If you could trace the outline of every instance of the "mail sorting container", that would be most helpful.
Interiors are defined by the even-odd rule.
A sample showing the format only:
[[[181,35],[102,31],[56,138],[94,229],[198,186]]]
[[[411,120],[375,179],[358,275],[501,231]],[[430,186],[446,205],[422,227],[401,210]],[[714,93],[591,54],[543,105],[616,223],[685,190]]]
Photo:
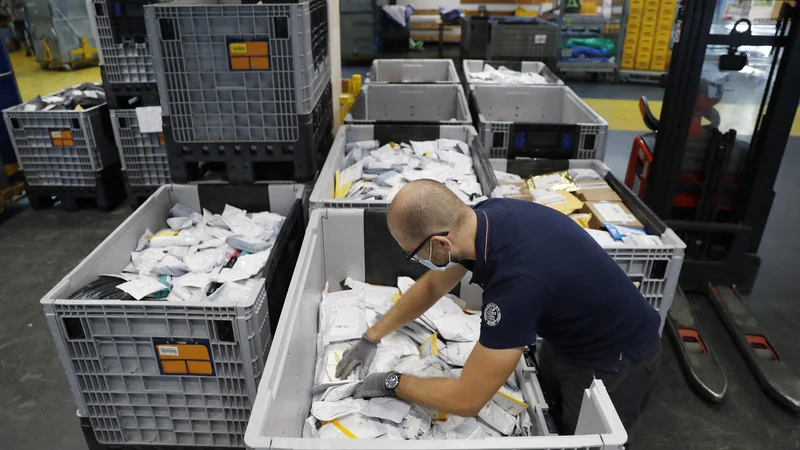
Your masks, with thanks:
[[[516,58],[530,60],[538,60],[555,61],[558,55],[558,26],[549,22],[537,18],[521,17],[492,17],[484,18],[468,17],[462,19],[461,55],[463,59],[495,59]]]
[[[270,344],[271,332],[276,326],[302,242],[304,226],[302,206],[298,198],[304,186],[293,182],[239,186],[225,184],[167,185],[161,188],[122,224],[40,301],[81,416],[89,419],[97,440],[102,444],[207,446],[217,448],[244,446],[243,435]],[[259,285],[246,299],[220,298],[215,301],[190,302],[97,300],[69,300],[70,295],[105,273],[119,273],[130,261],[130,254],[145,231],[163,228],[171,207],[180,202],[198,212],[204,208],[219,214],[227,203],[252,211],[270,211],[287,216],[260,277]]]
[[[116,149],[107,105],[104,103],[81,111],[56,110],[46,111],[26,111],[26,104],[16,105],[4,110],[3,115],[18,162],[26,177],[26,191],[32,207],[39,208],[56,196],[71,209],[77,208],[77,199],[92,198],[101,209],[112,209],[124,194],[119,173],[119,155]],[[48,96],[60,96],[65,90]]]
[[[110,114],[122,166],[128,200],[132,207],[137,207],[161,186],[171,182],[163,132],[142,132],[140,128],[136,110],[112,110]]]
[[[443,138],[461,140],[469,145],[475,173],[485,196],[489,196],[497,183],[492,169],[474,127],[462,125],[402,125],[381,124],[377,125],[345,125],[339,128],[333,144],[311,194],[310,201],[310,209],[327,208],[388,208],[390,200],[335,199],[334,195],[336,180],[335,172],[345,169],[345,148],[347,143],[368,140],[377,140],[383,144],[391,142],[427,141]]]
[[[458,84],[460,80],[454,64],[451,59],[434,60],[430,59],[375,59],[363,84],[374,83],[388,83],[392,84],[403,83],[438,84]]]
[[[144,106],[154,106],[159,104],[158,92],[144,18],[144,5],[164,2],[168,0],[86,0],[94,34],[97,38],[103,84],[107,95],[107,100],[111,109],[123,109]]]
[[[317,352],[318,310],[325,285],[336,291],[347,276],[373,284],[394,286],[398,276],[420,277],[426,270],[423,266],[405,260],[402,249],[397,246],[388,229],[385,210],[353,209],[320,209],[312,212],[295,272],[267,362],[245,436],[247,447],[258,450],[314,448],[339,449],[442,449],[443,442],[381,440],[379,445],[373,440],[352,439],[344,441],[303,439],[301,433],[310,408]],[[546,435],[501,439],[447,441],[447,448],[480,449],[520,448],[525,449],[618,449],[627,439],[626,432],[601,381],[596,381],[585,393],[575,437]],[[542,403],[532,392],[540,391],[535,376],[518,364],[518,374],[532,419],[536,423]],[[468,274],[454,292],[468,303],[480,302],[481,290],[475,285],[470,285]],[[537,433],[548,434],[540,429]]]
[[[472,74],[479,72],[483,72],[486,64],[490,65],[496,69],[502,66],[506,67],[511,70],[524,73],[533,73],[538,74],[544,77],[549,85],[564,85],[563,81],[554,74],[544,63],[537,61],[504,61],[464,60],[462,63],[463,71],[465,76],[464,81],[465,85],[476,84],[501,84],[496,82],[474,79]]]
[[[563,160],[529,159],[520,158],[515,160],[491,159],[491,164],[495,170],[511,173],[525,177],[575,168],[585,168],[592,169],[602,176],[627,207],[645,227],[649,235],[659,236],[664,245],[657,246],[634,246],[620,243],[603,247],[638,287],[645,300],[660,313],[661,319],[660,332],[663,328],[668,311],[672,304],[685,254],[686,245],[643,201],[613,175],[609,168],[600,160]]]
[[[472,119],[463,88],[457,84],[373,84],[362,86],[361,92],[345,118],[345,124],[408,123],[430,123],[472,125]]]
[[[310,114],[330,83],[330,62],[328,56],[327,37],[328,33],[326,0],[313,0],[303,3],[257,4],[240,0],[190,0],[145,6],[145,14],[164,117],[168,115],[177,142],[240,142],[297,141],[296,114]]]
[[[470,100],[475,111],[477,128],[491,158],[507,158],[524,157],[566,159],[603,159],[605,153],[608,123],[594,111],[568,87],[561,86],[544,89],[534,85],[477,85],[470,85]]]

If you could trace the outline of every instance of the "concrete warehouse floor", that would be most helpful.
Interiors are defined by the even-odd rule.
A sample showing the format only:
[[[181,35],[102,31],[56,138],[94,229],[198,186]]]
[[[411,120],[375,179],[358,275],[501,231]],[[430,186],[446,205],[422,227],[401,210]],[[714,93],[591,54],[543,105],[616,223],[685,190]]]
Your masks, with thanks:
[[[38,300],[60,280],[132,212],[126,205],[108,213],[91,209],[70,212],[59,209],[33,211],[25,205],[14,205],[0,215],[0,394],[0,449],[38,449],[83,450],[87,448],[75,415],[76,408]],[[800,416],[781,407],[765,396],[705,298],[692,297],[709,339],[728,375],[728,396],[721,405],[710,405],[699,398],[689,388],[676,360],[674,349],[665,337],[662,363],[646,409],[633,435],[637,449],[800,449]],[[797,230],[800,225],[800,177],[800,138],[790,139],[775,188],[777,195],[761,246],[762,268],[749,303],[759,321],[767,327],[771,340],[784,360],[795,373],[800,374],[800,301],[800,283],[796,280],[800,269],[800,239]],[[662,94],[659,88],[636,85],[607,85],[587,83],[569,84],[611,123],[605,161],[619,178],[623,176],[633,138],[642,127],[635,100],[642,93],[659,100]],[[30,78],[18,66],[19,58],[12,55],[23,95],[28,100],[34,93],[55,91],[65,74],[61,72],[41,72]],[[90,70],[69,73],[70,80],[62,86],[90,79],[95,72]],[[34,91],[29,82],[36,83],[40,90]]]

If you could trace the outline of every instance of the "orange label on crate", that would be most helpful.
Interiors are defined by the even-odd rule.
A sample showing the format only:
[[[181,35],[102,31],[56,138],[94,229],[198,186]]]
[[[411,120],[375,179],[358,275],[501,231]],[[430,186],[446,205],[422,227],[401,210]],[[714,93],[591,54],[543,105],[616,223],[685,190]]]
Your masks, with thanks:
[[[229,59],[229,65],[231,70],[236,71],[264,70],[270,70],[269,53],[269,41],[265,38],[251,41],[228,41]]]
[[[195,375],[214,376],[214,367],[210,349],[210,342],[203,340],[199,340],[182,342],[178,342],[165,339],[154,339],[155,356],[158,361],[162,374],[167,375]]]
[[[158,134],[157,132],[158,141],[159,145],[165,145],[165,140],[163,132],[159,132]]]
[[[68,130],[55,130],[49,132],[53,146],[61,147],[66,146],[74,146],[74,142],[72,132]]]

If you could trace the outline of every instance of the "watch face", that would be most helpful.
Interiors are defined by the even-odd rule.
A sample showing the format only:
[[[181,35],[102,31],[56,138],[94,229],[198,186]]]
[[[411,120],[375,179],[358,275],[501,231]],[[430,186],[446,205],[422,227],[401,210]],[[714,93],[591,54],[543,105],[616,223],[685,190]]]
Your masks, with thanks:
[[[390,373],[387,377],[385,383],[386,388],[389,389],[393,390],[398,386],[399,382],[399,377],[398,375],[394,373]]]

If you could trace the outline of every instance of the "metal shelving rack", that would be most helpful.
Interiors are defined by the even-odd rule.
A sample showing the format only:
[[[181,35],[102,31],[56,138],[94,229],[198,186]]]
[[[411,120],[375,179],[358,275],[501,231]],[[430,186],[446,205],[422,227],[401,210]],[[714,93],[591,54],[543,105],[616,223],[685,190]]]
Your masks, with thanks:
[[[618,74],[621,60],[628,6],[628,2],[624,2],[622,13],[612,14],[608,18],[601,14],[560,13],[565,2],[561,0],[556,0],[554,10],[556,15],[554,19],[559,26],[559,47],[561,51],[557,66],[559,72],[564,73],[574,72],[598,74],[609,74],[614,77]],[[560,48],[562,44],[572,37],[607,37],[615,41],[616,49],[613,61],[604,62],[590,61],[565,61],[561,59],[571,57],[571,49]],[[612,31],[607,31],[610,26]]]

